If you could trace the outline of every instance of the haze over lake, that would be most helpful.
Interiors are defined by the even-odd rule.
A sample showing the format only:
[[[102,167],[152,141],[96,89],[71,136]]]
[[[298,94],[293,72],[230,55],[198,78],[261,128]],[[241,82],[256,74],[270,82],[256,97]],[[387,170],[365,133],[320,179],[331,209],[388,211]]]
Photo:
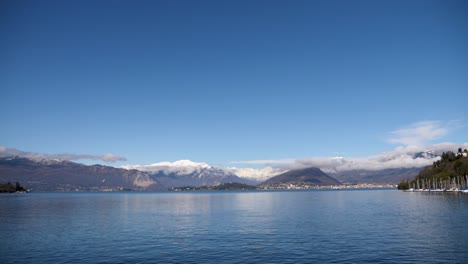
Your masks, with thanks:
[[[217,192],[157,193],[40,193],[0,195],[0,234],[2,238],[0,250],[0,262],[7,263],[225,263],[464,263],[468,257],[468,230],[465,223],[468,218],[468,195],[454,194],[409,193],[393,190],[364,190],[344,191],[329,191]]]

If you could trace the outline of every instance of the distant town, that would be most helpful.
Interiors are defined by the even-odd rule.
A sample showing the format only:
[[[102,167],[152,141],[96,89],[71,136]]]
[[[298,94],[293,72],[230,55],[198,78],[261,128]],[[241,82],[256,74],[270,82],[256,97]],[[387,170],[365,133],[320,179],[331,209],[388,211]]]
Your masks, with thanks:
[[[348,184],[336,185],[322,186],[307,184],[282,184],[262,186],[255,186],[237,183],[227,183],[214,186],[193,186],[175,187],[167,189],[173,191],[211,191],[234,190],[327,190],[362,189],[396,189],[398,185],[394,184],[370,184],[366,183],[358,184]]]
[[[359,184],[349,184],[335,185],[323,186],[313,185],[303,184],[305,185],[297,184],[282,184],[275,186],[264,186],[257,189],[271,190],[278,189],[278,190],[287,189],[295,190],[310,189],[337,189],[335,190],[344,189],[380,189],[397,188],[397,184],[376,184],[363,183]]]

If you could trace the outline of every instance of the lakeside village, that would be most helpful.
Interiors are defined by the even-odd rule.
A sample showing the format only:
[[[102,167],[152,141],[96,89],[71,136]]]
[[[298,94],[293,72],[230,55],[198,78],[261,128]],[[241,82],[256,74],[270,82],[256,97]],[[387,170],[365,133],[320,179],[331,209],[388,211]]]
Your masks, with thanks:
[[[298,184],[288,183],[272,185],[260,186],[255,186],[230,182],[232,183],[226,183],[214,186],[194,186],[174,187],[169,189],[169,191],[200,191],[223,190],[309,190],[307,189],[316,190],[333,190],[356,189],[393,189],[397,188],[397,184],[370,184],[366,183],[358,184],[351,184],[335,185],[323,186],[307,184],[302,183]]]
[[[290,184],[282,184],[269,186],[265,186],[257,187],[257,189],[262,190],[295,190],[318,189],[316,190],[322,189],[326,190],[329,189],[333,190],[348,189],[392,189],[397,188],[397,184],[370,184],[366,183],[356,184],[348,184],[336,185],[322,186],[306,184],[294,184],[288,183]]]

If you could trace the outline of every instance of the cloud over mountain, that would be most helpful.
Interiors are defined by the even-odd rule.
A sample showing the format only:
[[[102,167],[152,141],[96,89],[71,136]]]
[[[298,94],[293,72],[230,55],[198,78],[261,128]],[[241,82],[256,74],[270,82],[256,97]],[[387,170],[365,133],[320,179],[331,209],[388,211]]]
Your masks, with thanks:
[[[458,143],[442,143],[422,146],[404,146],[398,147],[391,151],[378,154],[367,157],[316,157],[297,159],[289,159],[290,163],[285,163],[286,159],[280,160],[276,163],[281,165],[275,168],[286,170],[299,169],[310,167],[317,167],[329,172],[332,171],[359,170],[379,170],[395,168],[416,168],[426,166],[431,164],[438,159],[442,152],[450,150],[455,152],[459,148],[468,148],[468,143],[456,144]],[[262,166],[262,162],[258,160],[247,161],[244,163],[250,165],[254,164]],[[268,164],[274,164],[274,161],[269,160]]]
[[[227,175],[232,174],[242,178],[247,178],[259,181],[262,181],[271,177],[285,172],[287,170],[280,168],[267,167],[263,168],[244,168],[230,167],[224,168],[211,166],[206,163],[195,162],[188,160],[180,160],[173,162],[161,162],[148,165],[125,165],[120,167],[127,169],[136,169],[142,171],[153,173],[162,172],[166,174],[173,174],[181,176],[196,173],[200,173],[210,171],[217,174],[224,173]]]
[[[128,169],[136,169],[141,171],[152,172],[150,173],[162,171],[167,174],[174,173],[178,175],[182,175],[189,174],[196,172],[200,172],[201,170],[211,168],[211,166],[206,163],[201,163],[195,162],[188,160],[181,160],[173,162],[163,162],[155,163],[148,165],[125,165],[121,168]]]
[[[70,161],[83,160],[99,160],[105,162],[110,162],[124,161],[128,160],[124,157],[109,153],[101,155],[81,154],[49,154],[39,153],[27,152],[12,148],[7,148],[0,145],[0,157],[6,157],[15,156],[27,158],[35,160],[50,159],[54,159]]]
[[[287,171],[286,169],[280,168],[269,167],[261,168],[244,168],[228,167],[227,170],[230,171],[236,175],[240,177],[247,178],[251,178],[257,180],[263,181],[273,176],[275,176],[283,173]]]

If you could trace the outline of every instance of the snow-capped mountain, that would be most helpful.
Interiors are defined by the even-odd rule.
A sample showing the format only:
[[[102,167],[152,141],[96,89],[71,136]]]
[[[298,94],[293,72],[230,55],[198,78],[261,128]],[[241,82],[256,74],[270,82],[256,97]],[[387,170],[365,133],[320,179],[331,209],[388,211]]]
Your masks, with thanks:
[[[253,178],[245,177],[240,177],[231,169],[220,168],[211,166],[206,163],[195,162],[188,160],[180,160],[173,162],[161,162],[148,165],[128,165],[121,167],[127,169],[135,169],[150,173],[152,177],[163,185],[167,187],[193,186],[212,185],[217,185],[223,183],[234,182],[250,184],[255,184],[261,182]]]
[[[176,175],[185,175],[195,173],[199,173],[204,170],[212,168],[206,163],[201,163],[195,162],[188,160],[180,160],[173,162],[163,162],[155,163],[148,165],[128,165],[122,166],[122,168],[129,169],[136,169],[141,171],[145,171],[151,173],[158,173],[162,171],[167,174],[172,173]]]
[[[169,187],[182,186],[214,185],[227,182],[236,182],[250,184],[257,184],[269,178],[280,174],[286,172],[284,169],[268,167],[259,169],[249,168],[239,168],[233,167],[223,168],[211,166],[209,164],[201,162],[195,162],[188,160],[180,160],[173,162],[161,162],[148,165],[130,165],[122,166],[122,168],[129,169],[135,169],[149,173],[159,182],[164,185]]]

